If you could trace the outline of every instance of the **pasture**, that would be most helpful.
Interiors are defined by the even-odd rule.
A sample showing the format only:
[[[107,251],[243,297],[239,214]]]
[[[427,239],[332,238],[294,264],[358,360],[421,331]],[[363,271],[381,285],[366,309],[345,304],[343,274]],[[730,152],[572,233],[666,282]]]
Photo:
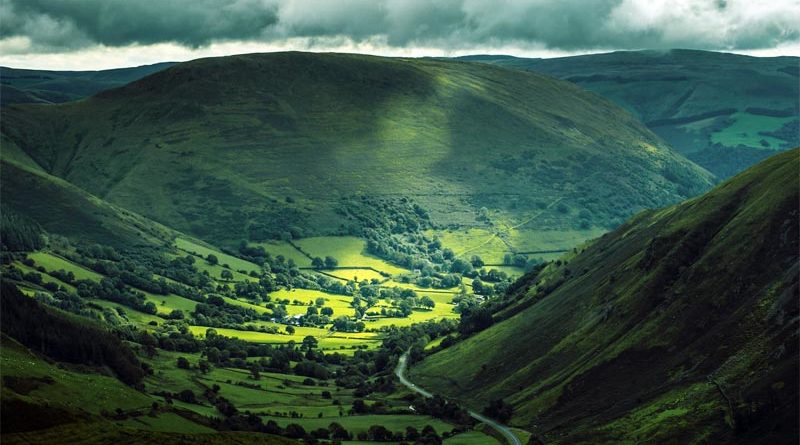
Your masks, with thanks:
[[[351,236],[325,236],[300,239],[295,242],[301,249],[313,257],[321,257],[332,256],[338,260],[338,265],[346,267],[358,267],[365,268],[369,267],[392,275],[405,273],[407,270],[372,255],[366,253],[366,241],[360,238]]]
[[[298,267],[311,267],[311,259],[298,250],[288,242],[280,241],[273,241],[271,242],[253,243],[253,245],[263,247],[265,251],[269,253],[274,258],[282,255],[286,260],[293,260]]]
[[[301,425],[307,430],[311,430],[319,428],[326,428],[333,422],[338,423],[352,433],[366,432],[372,425],[381,425],[392,431],[403,431],[410,426],[421,430],[428,425],[434,428],[438,434],[450,431],[455,427],[441,420],[429,416],[417,415],[394,415],[350,415],[341,416],[316,418],[291,418],[268,416],[263,416],[264,421],[273,420],[281,426],[285,426],[291,423],[297,423]]]
[[[66,259],[49,253],[40,251],[27,254],[27,257],[35,261],[37,267],[40,266],[44,267],[48,272],[53,271],[62,270],[73,273],[78,280],[84,279],[98,281],[102,278],[102,275]]]
[[[174,310],[181,310],[187,316],[194,311],[198,303],[198,302],[174,294],[164,295],[159,295],[141,291],[145,294],[146,300],[154,303],[155,304],[160,315],[167,315]]]
[[[718,143],[730,147],[734,147],[740,145],[773,149],[777,149],[786,142],[770,136],[759,135],[759,132],[767,132],[776,130],[789,121],[797,117],[776,117],[750,114],[746,112],[737,112],[730,117],[735,120],[732,125],[721,131],[712,134],[711,139],[712,143]],[[766,142],[766,146],[761,143],[762,140]]]
[[[201,256],[204,258],[211,254],[215,255],[218,259],[220,265],[228,264],[233,271],[245,270],[247,272],[254,271],[260,273],[261,269],[258,265],[224,253],[220,251],[181,237],[175,239],[175,246],[180,250],[189,253]]]

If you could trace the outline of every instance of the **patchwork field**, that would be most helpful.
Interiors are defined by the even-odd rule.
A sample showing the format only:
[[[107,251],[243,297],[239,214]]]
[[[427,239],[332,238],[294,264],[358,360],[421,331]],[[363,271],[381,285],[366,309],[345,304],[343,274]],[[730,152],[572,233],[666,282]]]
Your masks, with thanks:
[[[312,327],[294,326],[295,332],[291,335],[286,333],[284,325],[266,322],[261,322],[253,324],[257,326],[272,327],[279,329],[279,333],[271,333],[256,331],[241,330],[222,328],[214,328],[219,335],[238,338],[253,343],[276,344],[286,344],[290,341],[300,344],[306,336],[312,336],[316,338],[320,349],[331,351],[343,349],[351,349],[377,347],[380,341],[379,335],[375,333],[340,333]],[[195,336],[204,337],[209,327],[203,326],[190,326],[189,329]]]

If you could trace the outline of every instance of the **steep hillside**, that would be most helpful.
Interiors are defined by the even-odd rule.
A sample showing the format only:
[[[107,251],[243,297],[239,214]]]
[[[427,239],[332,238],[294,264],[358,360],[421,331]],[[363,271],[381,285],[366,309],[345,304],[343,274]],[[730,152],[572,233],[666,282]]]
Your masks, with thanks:
[[[800,148],[768,159],[700,197],[666,209],[644,212],[566,260],[522,280],[519,291],[495,317],[502,321],[464,341],[435,354],[412,369],[412,379],[423,386],[472,402],[478,407],[500,397],[515,407],[512,423],[529,428],[549,443],[796,443],[798,407],[798,175],[800,171]]]
[[[12,104],[33,103],[58,103],[81,99],[105,90],[121,86],[174,65],[171,61],[157,64],[135,67],[93,71],[58,71],[19,69],[7,67],[0,67],[0,106]]]
[[[550,59],[528,59],[503,56],[471,56],[466,59],[546,73],[572,82],[602,95],[634,113],[653,131],[661,136],[673,147],[720,177],[728,177],[774,153],[800,144],[800,84],[798,78],[800,59],[793,57],[760,58],[730,54],[689,50],[674,50],[665,52],[653,51],[622,52]]]
[[[290,231],[296,235],[351,232],[358,222],[342,216],[342,197],[391,195],[408,197],[421,205],[438,225],[483,226],[499,221],[518,225],[535,210],[542,212],[536,227],[556,228],[612,226],[639,209],[660,206],[694,195],[709,187],[711,176],[671,150],[631,116],[608,101],[565,82],[540,75],[475,63],[397,59],[341,54],[273,53],[205,59],[179,64],[124,87],[75,103],[52,106],[13,106],[5,109],[1,132],[48,172],[115,204],[140,213],[175,228],[217,242],[278,237]]]
[[[23,215],[36,222],[49,233],[63,235],[80,241],[130,247],[137,245],[164,245],[175,236],[175,232],[161,225],[134,213],[109,204],[98,198],[61,179],[45,173],[29,159],[25,159],[22,155],[15,156],[12,148],[5,144],[3,155],[0,159],[0,187],[3,207]]]

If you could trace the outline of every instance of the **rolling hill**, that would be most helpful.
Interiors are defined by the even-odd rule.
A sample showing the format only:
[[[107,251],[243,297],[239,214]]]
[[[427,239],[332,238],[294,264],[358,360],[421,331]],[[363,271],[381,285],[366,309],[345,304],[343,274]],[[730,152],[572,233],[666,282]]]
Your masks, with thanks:
[[[633,113],[674,148],[718,176],[728,177],[772,154],[799,145],[800,130],[800,93],[798,79],[800,60],[796,57],[755,57],[695,50],[621,52],[548,59],[529,59],[506,56],[469,56],[461,58],[545,73],[570,81],[610,99]]]
[[[423,387],[471,402],[477,408],[501,397],[515,408],[512,424],[529,429],[547,443],[734,443],[765,444],[796,443],[798,407],[798,175],[800,171],[800,148],[769,158],[704,195],[675,206],[645,212],[569,257],[523,279],[495,314],[495,325],[431,356],[412,369],[412,379]]]
[[[156,64],[136,67],[93,71],[59,71],[20,69],[5,67],[0,67],[0,106],[24,103],[59,103],[81,99],[105,90],[121,86],[172,66],[174,62],[164,62]]]
[[[62,179],[110,203],[141,214],[173,228],[220,244],[285,236],[357,233],[359,222],[342,210],[343,200],[361,196],[401,196],[421,205],[437,226],[461,227],[522,224],[537,212],[536,229],[614,226],[638,210],[666,205],[700,193],[710,187],[712,176],[675,152],[628,113],[599,96],[550,77],[478,63],[376,57],[344,54],[274,53],[204,59],[178,64],[117,89],[106,91],[83,101],[56,105],[16,105],[5,107],[2,125],[4,144],[46,173]]]

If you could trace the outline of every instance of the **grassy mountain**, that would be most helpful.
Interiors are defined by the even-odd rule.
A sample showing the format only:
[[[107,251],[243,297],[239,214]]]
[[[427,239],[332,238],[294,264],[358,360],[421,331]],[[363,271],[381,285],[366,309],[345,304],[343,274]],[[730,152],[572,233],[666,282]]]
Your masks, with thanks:
[[[134,213],[110,204],[59,178],[50,175],[37,168],[7,158],[5,153],[0,162],[0,184],[2,188],[3,204],[4,208],[25,216],[38,224],[49,233],[63,235],[80,241],[120,246],[149,245],[162,245],[175,236],[175,232],[161,225]]]
[[[413,370],[412,378],[423,386],[474,402],[476,406],[501,397],[516,409],[512,423],[529,428],[548,443],[796,443],[798,407],[798,173],[800,169],[800,148],[774,156],[728,181],[703,196],[660,210],[646,211],[569,258],[523,279],[516,294],[494,315],[500,321],[484,331],[427,358]]]
[[[479,61],[545,73],[570,81],[610,99],[633,113],[673,147],[720,177],[728,177],[772,154],[798,145],[800,97],[798,74],[800,60],[796,57],[757,57],[693,50],[673,50],[665,52],[655,51],[621,52],[549,59],[528,59],[505,56],[467,56],[467,60]]]
[[[165,62],[156,64],[136,67],[93,71],[58,71],[19,69],[7,67],[0,67],[0,106],[11,104],[30,103],[59,103],[81,99],[105,90],[121,86],[172,66],[174,62]]]
[[[674,152],[633,117],[610,102],[566,82],[541,75],[476,63],[399,59],[339,54],[271,53],[204,59],[180,64],[80,102],[48,106],[11,106],[4,109],[2,132],[7,144],[15,145],[40,168],[114,204],[142,214],[174,228],[216,242],[278,237],[290,230],[295,235],[350,232],[359,222],[342,211],[342,199],[361,195],[409,197],[428,211],[436,225],[483,226],[494,222],[521,223],[534,211],[541,213],[536,225],[542,228],[613,225],[637,210],[665,205],[708,189],[712,176]]]

